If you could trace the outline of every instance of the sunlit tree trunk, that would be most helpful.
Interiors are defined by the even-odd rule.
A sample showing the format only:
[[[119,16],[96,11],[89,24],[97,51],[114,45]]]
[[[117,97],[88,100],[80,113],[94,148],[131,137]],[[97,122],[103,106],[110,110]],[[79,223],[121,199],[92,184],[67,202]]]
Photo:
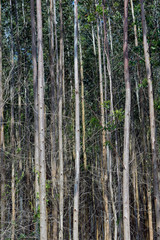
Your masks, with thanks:
[[[74,200],[73,219],[73,238],[74,240],[78,240],[79,238],[78,230],[79,222],[79,190],[80,170],[80,115],[79,96],[79,87],[78,68],[78,1],[76,0],[74,0],[74,69],[75,89],[75,150],[76,154],[75,163],[75,174],[74,193]]]
[[[159,192],[158,173],[157,155],[156,150],[156,136],[155,116],[154,109],[153,90],[151,73],[151,69],[149,52],[149,48],[147,38],[147,27],[146,22],[144,9],[144,5],[143,0],[140,0],[141,8],[142,24],[143,34],[143,38],[144,54],[145,58],[146,72],[148,83],[149,106],[150,122],[151,140],[152,156],[153,172],[153,176],[154,182],[153,180],[154,196],[155,209],[156,217],[156,225],[157,235],[157,239],[160,239],[160,199]]]
[[[129,199],[129,158],[130,130],[130,119],[131,99],[131,89],[129,75],[129,69],[128,48],[128,0],[125,0],[124,3],[124,42],[123,46],[124,60],[124,69],[125,87],[126,91],[125,110],[125,114],[124,135],[124,142],[123,163],[123,218],[124,236],[124,240],[130,240],[130,220]]]
[[[58,114],[59,120],[58,118],[59,128],[59,182],[60,190],[59,209],[60,218],[59,223],[59,240],[63,240],[63,207],[64,203],[63,196],[63,158],[63,147],[62,128],[62,87],[63,69],[63,28],[62,9],[62,0],[60,0],[60,67],[59,76],[58,95]]]
[[[37,6],[37,34],[38,54],[38,101],[39,127],[38,132],[39,130],[39,160],[40,166],[39,170],[40,174],[40,240],[47,240],[47,223],[46,204],[46,172],[45,151],[45,125],[44,118],[45,120],[44,111],[44,73],[43,52],[43,48],[42,41],[43,43],[42,32],[42,15],[41,4],[41,0],[36,0]]]

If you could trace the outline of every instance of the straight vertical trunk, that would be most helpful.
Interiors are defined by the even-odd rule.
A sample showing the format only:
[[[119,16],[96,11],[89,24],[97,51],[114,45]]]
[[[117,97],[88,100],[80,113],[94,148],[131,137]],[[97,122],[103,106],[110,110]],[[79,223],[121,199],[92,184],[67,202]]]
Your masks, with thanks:
[[[98,48],[98,52],[99,70],[99,75],[100,93],[100,98],[101,116],[102,135],[102,165],[101,163],[102,170],[101,168],[102,174],[101,179],[102,183],[103,195],[104,207],[106,215],[106,218],[104,219],[105,235],[105,240],[109,240],[110,238],[109,219],[108,201],[107,188],[107,182],[108,178],[107,173],[107,168],[106,153],[105,134],[105,128],[104,130],[105,125],[104,114],[104,107],[103,90],[103,86],[102,67],[101,52],[100,35],[99,22],[97,17],[97,34]]]
[[[109,51],[109,46],[107,37],[106,26],[106,21],[104,12],[105,8],[105,0],[103,0],[103,13],[104,31],[104,50],[107,60],[107,67],[109,79],[110,85],[110,113],[111,121],[115,121],[114,111],[113,106],[113,99],[112,82],[112,76],[110,60]],[[109,168],[110,166],[109,173],[109,185],[111,198],[113,214],[114,216],[114,240],[117,240],[117,217],[115,204],[114,199],[112,183],[112,155],[111,151],[108,146],[109,156],[110,161]],[[108,141],[111,141],[111,133],[108,133]]]
[[[58,49],[57,34],[57,26],[56,11],[56,0],[52,0],[53,2],[54,19],[54,28],[55,32],[54,30],[55,34],[55,46],[56,60],[56,82],[58,86],[59,74],[59,68],[58,53]]]
[[[31,19],[32,37],[32,54],[33,72],[34,98],[34,126],[35,130],[34,135],[34,148],[35,166],[35,213],[37,216],[39,205],[39,180],[38,182],[39,174],[39,151],[38,128],[38,87],[37,68],[37,57],[36,50],[37,52],[36,43],[36,32],[35,13],[34,0],[31,0]],[[35,238],[37,239],[39,238],[38,227],[38,219],[36,219],[35,228]]]
[[[156,149],[156,138],[155,133],[156,135],[155,116],[154,109],[153,90],[151,73],[151,69],[149,52],[149,48],[147,40],[147,27],[146,22],[144,9],[144,5],[143,0],[140,0],[141,8],[142,25],[143,33],[143,38],[144,54],[145,58],[146,72],[148,84],[149,105],[150,121],[151,141],[152,155],[153,172],[153,176],[154,184],[153,182],[154,194],[155,211],[156,217],[156,221],[157,239],[159,240],[160,238],[160,200],[159,191],[158,172],[157,156]]]
[[[124,135],[124,142],[123,163],[123,218],[124,236],[124,240],[130,240],[130,220],[129,199],[129,151],[130,131],[130,119],[131,99],[131,89],[129,75],[129,69],[128,48],[128,0],[125,0],[124,3],[124,42],[123,46],[124,60],[124,69],[125,87],[126,91],[125,110],[125,114]]]
[[[76,0],[74,0],[74,69],[75,89],[75,150],[76,154],[75,163],[75,174],[74,193],[74,200],[73,219],[73,238],[74,240],[78,240],[79,238],[78,234],[79,216],[79,190],[80,170],[80,115],[79,96],[79,87],[78,68],[78,1]]]
[[[19,22],[18,7],[17,0],[15,0],[16,10],[16,31],[17,29],[16,37],[17,45],[18,63],[18,128],[17,132],[18,138],[17,136],[18,146],[18,152],[19,170],[19,179],[22,179],[22,163],[21,146],[21,138],[22,140],[21,131],[22,133],[21,128],[21,54],[20,49],[19,32]],[[22,217],[23,209],[23,189],[21,185],[22,181],[20,181],[19,192],[19,216],[20,214],[19,221],[22,226],[23,224],[23,215]]]
[[[63,28],[62,9],[62,0],[60,0],[60,65],[59,80],[58,99],[58,104],[59,110],[58,108],[59,124],[59,177],[60,193],[59,206],[60,218],[59,223],[60,221],[59,230],[59,240],[63,240],[63,204],[64,206],[63,197],[63,147],[62,128],[62,88],[63,70]]]
[[[15,202],[15,166],[14,151],[15,145],[14,128],[14,78],[13,74],[14,64],[14,58],[13,41],[13,27],[12,10],[12,0],[10,0],[11,16],[11,65],[12,69],[11,82],[10,90],[11,112],[11,136],[10,134],[11,141],[11,145],[12,163],[12,180],[11,184],[12,194],[12,215],[11,219],[12,225],[12,229],[11,240],[14,240],[15,238],[15,228],[16,212],[15,207],[16,209]]]
[[[55,128],[56,122],[55,118],[56,110],[56,96],[55,98],[56,92],[56,85],[54,69],[55,58],[54,49],[54,34],[53,29],[54,21],[53,2],[53,0],[50,0],[50,57],[51,61],[50,65],[51,85],[51,107],[52,105],[51,112],[52,124],[51,129],[52,127],[51,134],[51,161],[52,181],[52,190],[53,206],[52,204],[53,210],[52,209],[53,219],[53,240],[57,240],[57,201],[55,197],[56,195],[56,177],[57,172],[56,155],[56,133]]]
[[[1,232],[0,237],[1,235],[1,240],[4,240],[5,218],[5,176],[4,159],[4,133],[3,116],[3,110],[4,106],[3,99],[2,79],[2,22],[1,24],[2,20],[1,5],[1,0],[0,1],[0,155],[1,173],[1,203],[0,201],[1,209]]]
[[[83,145],[83,155],[84,167],[85,171],[87,167],[87,157],[86,152],[85,137],[86,133],[85,120],[85,106],[84,101],[85,103],[84,98],[84,76],[83,67],[82,50],[81,41],[80,34],[80,30],[79,31],[79,45],[80,61],[80,68],[81,84],[81,93],[82,109],[82,128],[83,136],[82,134],[83,140],[82,139]],[[80,29],[80,27],[78,28]]]
[[[40,175],[40,240],[47,240],[47,223],[46,204],[46,172],[45,151],[45,126],[44,117],[45,119],[44,112],[44,73],[43,52],[43,48],[42,41],[43,43],[42,30],[42,15],[41,4],[41,0],[36,0],[37,6],[37,34],[38,54],[38,101],[39,127],[38,132],[39,130],[39,155],[40,169],[39,167]]]

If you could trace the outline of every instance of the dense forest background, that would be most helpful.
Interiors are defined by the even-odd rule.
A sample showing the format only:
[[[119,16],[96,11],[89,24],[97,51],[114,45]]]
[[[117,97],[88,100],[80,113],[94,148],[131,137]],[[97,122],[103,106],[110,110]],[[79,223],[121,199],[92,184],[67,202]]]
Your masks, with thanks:
[[[115,0],[73,0],[34,0],[0,0],[0,171],[1,175],[0,188],[0,236],[1,240],[17,239],[101,240],[160,239],[160,124],[160,2],[156,0],[145,1],[141,0]]]

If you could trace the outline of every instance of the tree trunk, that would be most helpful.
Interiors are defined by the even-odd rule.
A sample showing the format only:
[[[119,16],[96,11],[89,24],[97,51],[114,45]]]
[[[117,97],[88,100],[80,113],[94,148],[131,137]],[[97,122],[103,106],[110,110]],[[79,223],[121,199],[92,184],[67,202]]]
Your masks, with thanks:
[[[34,94],[34,126],[35,130],[34,135],[34,148],[35,166],[35,212],[36,216],[38,214],[39,202],[39,180],[38,182],[39,174],[39,152],[38,133],[38,87],[37,68],[37,56],[36,51],[37,53],[36,42],[36,30],[35,15],[34,0],[31,0],[31,18],[32,36],[32,53],[33,71],[33,76]],[[37,239],[39,238],[38,227],[38,219],[36,219],[35,228],[35,238]]]
[[[142,25],[143,33],[143,38],[144,54],[145,58],[146,72],[148,84],[149,105],[150,121],[151,141],[152,154],[153,174],[154,184],[153,182],[154,194],[154,201],[155,205],[156,221],[157,239],[159,240],[160,238],[160,200],[159,191],[158,172],[157,156],[156,149],[156,136],[155,116],[154,109],[153,90],[151,73],[151,69],[149,52],[149,48],[147,40],[147,27],[145,18],[144,5],[143,0],[140,0],[141,6]]]
[[[11,141],[11,145],[12,163],[12,180],[11,184],[12,194],[12,220],[11,218],[12,224],[12,229],[11,240],[14,240],[15,238],[15,222],[16,218],[15,201],[15,164],[14,153],[15,145],[14,128],[14,78],[13,74],[14,64],[14,58],[13,41],[13,27],[12,10],[12,0],[10,0],[11,18],[11,63],[12,71],[11,69],[12,74],[11,79],[10,93],[11,105],[11,137],[10,135]]]
[[[64,203],[63,198],[63,145],[62,140],[63,142],[62,133],[62,88],[63,70],[63,28],[62,9],[62,0],[60,0],[60,68],[59,77],[58,96],[58,104],[59,110],[58,108],[59,124],[59,175],[60,193],[59,206],[60,218],[59,223],[60,221],[59,230],[59,240],[63,240],[63,207]]]
[[[36,0],[37,6],[37,31],[38,57],[38,101],[39,127],[38,131],[39,133],[39,157],[40,169],[39,167],[40,175],[40,239],[43,240],[47,240],[47,223],[46,204],[46,172],[45,151],[45,125],[44,118],[45,120],[44,111],[44,72],[43,53],[43,49],[42,40],[43,42],[42,33],[42,17],[41,4],[41,0]]]
[[[102,135],[102,161],[101,168],[102,166],[101,172],[102,170],[102,177],[101,175],[103,193],[104,207],[106,214],[106,218],[104,219],[105,235],[105,240],[109,240],[110,238],[109,219],[108,203],[107,186],[107,179],[108,181],[107,171],[106,152],[105,135],[105,131],[104,126],[105,128],[104,113],[104,109],[103,90],[103,86],[102,67],[101,52],[100,35],[99,22],[97,17],[97,34],[98,48],[98,52],[99,70],[99,75],[100,93],[100,98],[101,116]]]
[[[2,19],[1,4],[1,0],[0,1],[0,155],[1,173],[1,203],[0,201],[1,209],[1,232],[0,237],[1,235],[1,240],[4,240],[5,238],[4,232],[5,226],[5,171],[4,154],[4,136],[3,111],[4,107],[3,98],[2,78]]]
[[[85,137],[86,133],[85,120],[85,106],[84,101],[85,103],[84,98],[84,76],[83,67],[82,50],[81,42],[80,33],[80,26],[79,28],[79,45],[80,61],[80,69],[81,85],[81,93],[82,109],[82,128],[83,136],[82,134],[83,140],[82,139],[83,145],[83,155],[84,167],[85,171],[87,167],[87,157],[86,152]]]
[[[128,0],[125,0],[124,3],[124,42],[123,46],[124,60],[124,69],[125,87],[126,91],[125,114],[124,137],[124,143],[123,164],[123,218],[124,236],[124,240],[130,240],[130,220],[129,199],[129,154],[130,124],[130,119],[131,99],[131,89],[129,75],[129,69],[128,48]]]
[[[50,65],[51,85],[51,107],[52,105],[51,112],[52,124],[51,129],[52,127],[51,134],[51,161],[52,181],[52,190],[53,206],[52,204],[53,210],[52,209],[53,219],[53,240],[57,240],[57,209],[56,190],[57,186],[56,182],[57,174],[56,153],[56,133],[55,129],[56,121],[55,117],[56,111],[56,84],[54,70],[55,57],[54,50],[54,34],[53,29],[54,19],[53,4],[53,0],[50,0],[50,58],[51,60]]]
[[[74,200],[73,219],[73,238],[74,240],[78,240],[79,238],[78,234],[79,216],[79,189],[80,169],[80,115],[79,96],[79,87],[78,68],[78,1],[76,0],[74,0],[74,69],[75,89],[75,146],[76,155],[75,162],[75,174],[74,193]]]

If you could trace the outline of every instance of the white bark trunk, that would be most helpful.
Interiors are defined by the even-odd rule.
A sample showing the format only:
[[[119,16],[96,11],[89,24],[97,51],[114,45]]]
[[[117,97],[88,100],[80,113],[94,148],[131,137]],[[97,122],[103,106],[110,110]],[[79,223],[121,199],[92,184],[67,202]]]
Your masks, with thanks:
[[[131,99],[131,89],[129,75],[129,70],[128,49],[128,0],[125,0],[124,5],[124,43],[123,47],[124,57],[124,69],[125,87],[126,91],[125,114],[124,137],[124,143],[123,164],[123,218],[124,236],[124,240],[130,240],[130,220],[129,199],[129,154],[130,124],[130,119]]]

